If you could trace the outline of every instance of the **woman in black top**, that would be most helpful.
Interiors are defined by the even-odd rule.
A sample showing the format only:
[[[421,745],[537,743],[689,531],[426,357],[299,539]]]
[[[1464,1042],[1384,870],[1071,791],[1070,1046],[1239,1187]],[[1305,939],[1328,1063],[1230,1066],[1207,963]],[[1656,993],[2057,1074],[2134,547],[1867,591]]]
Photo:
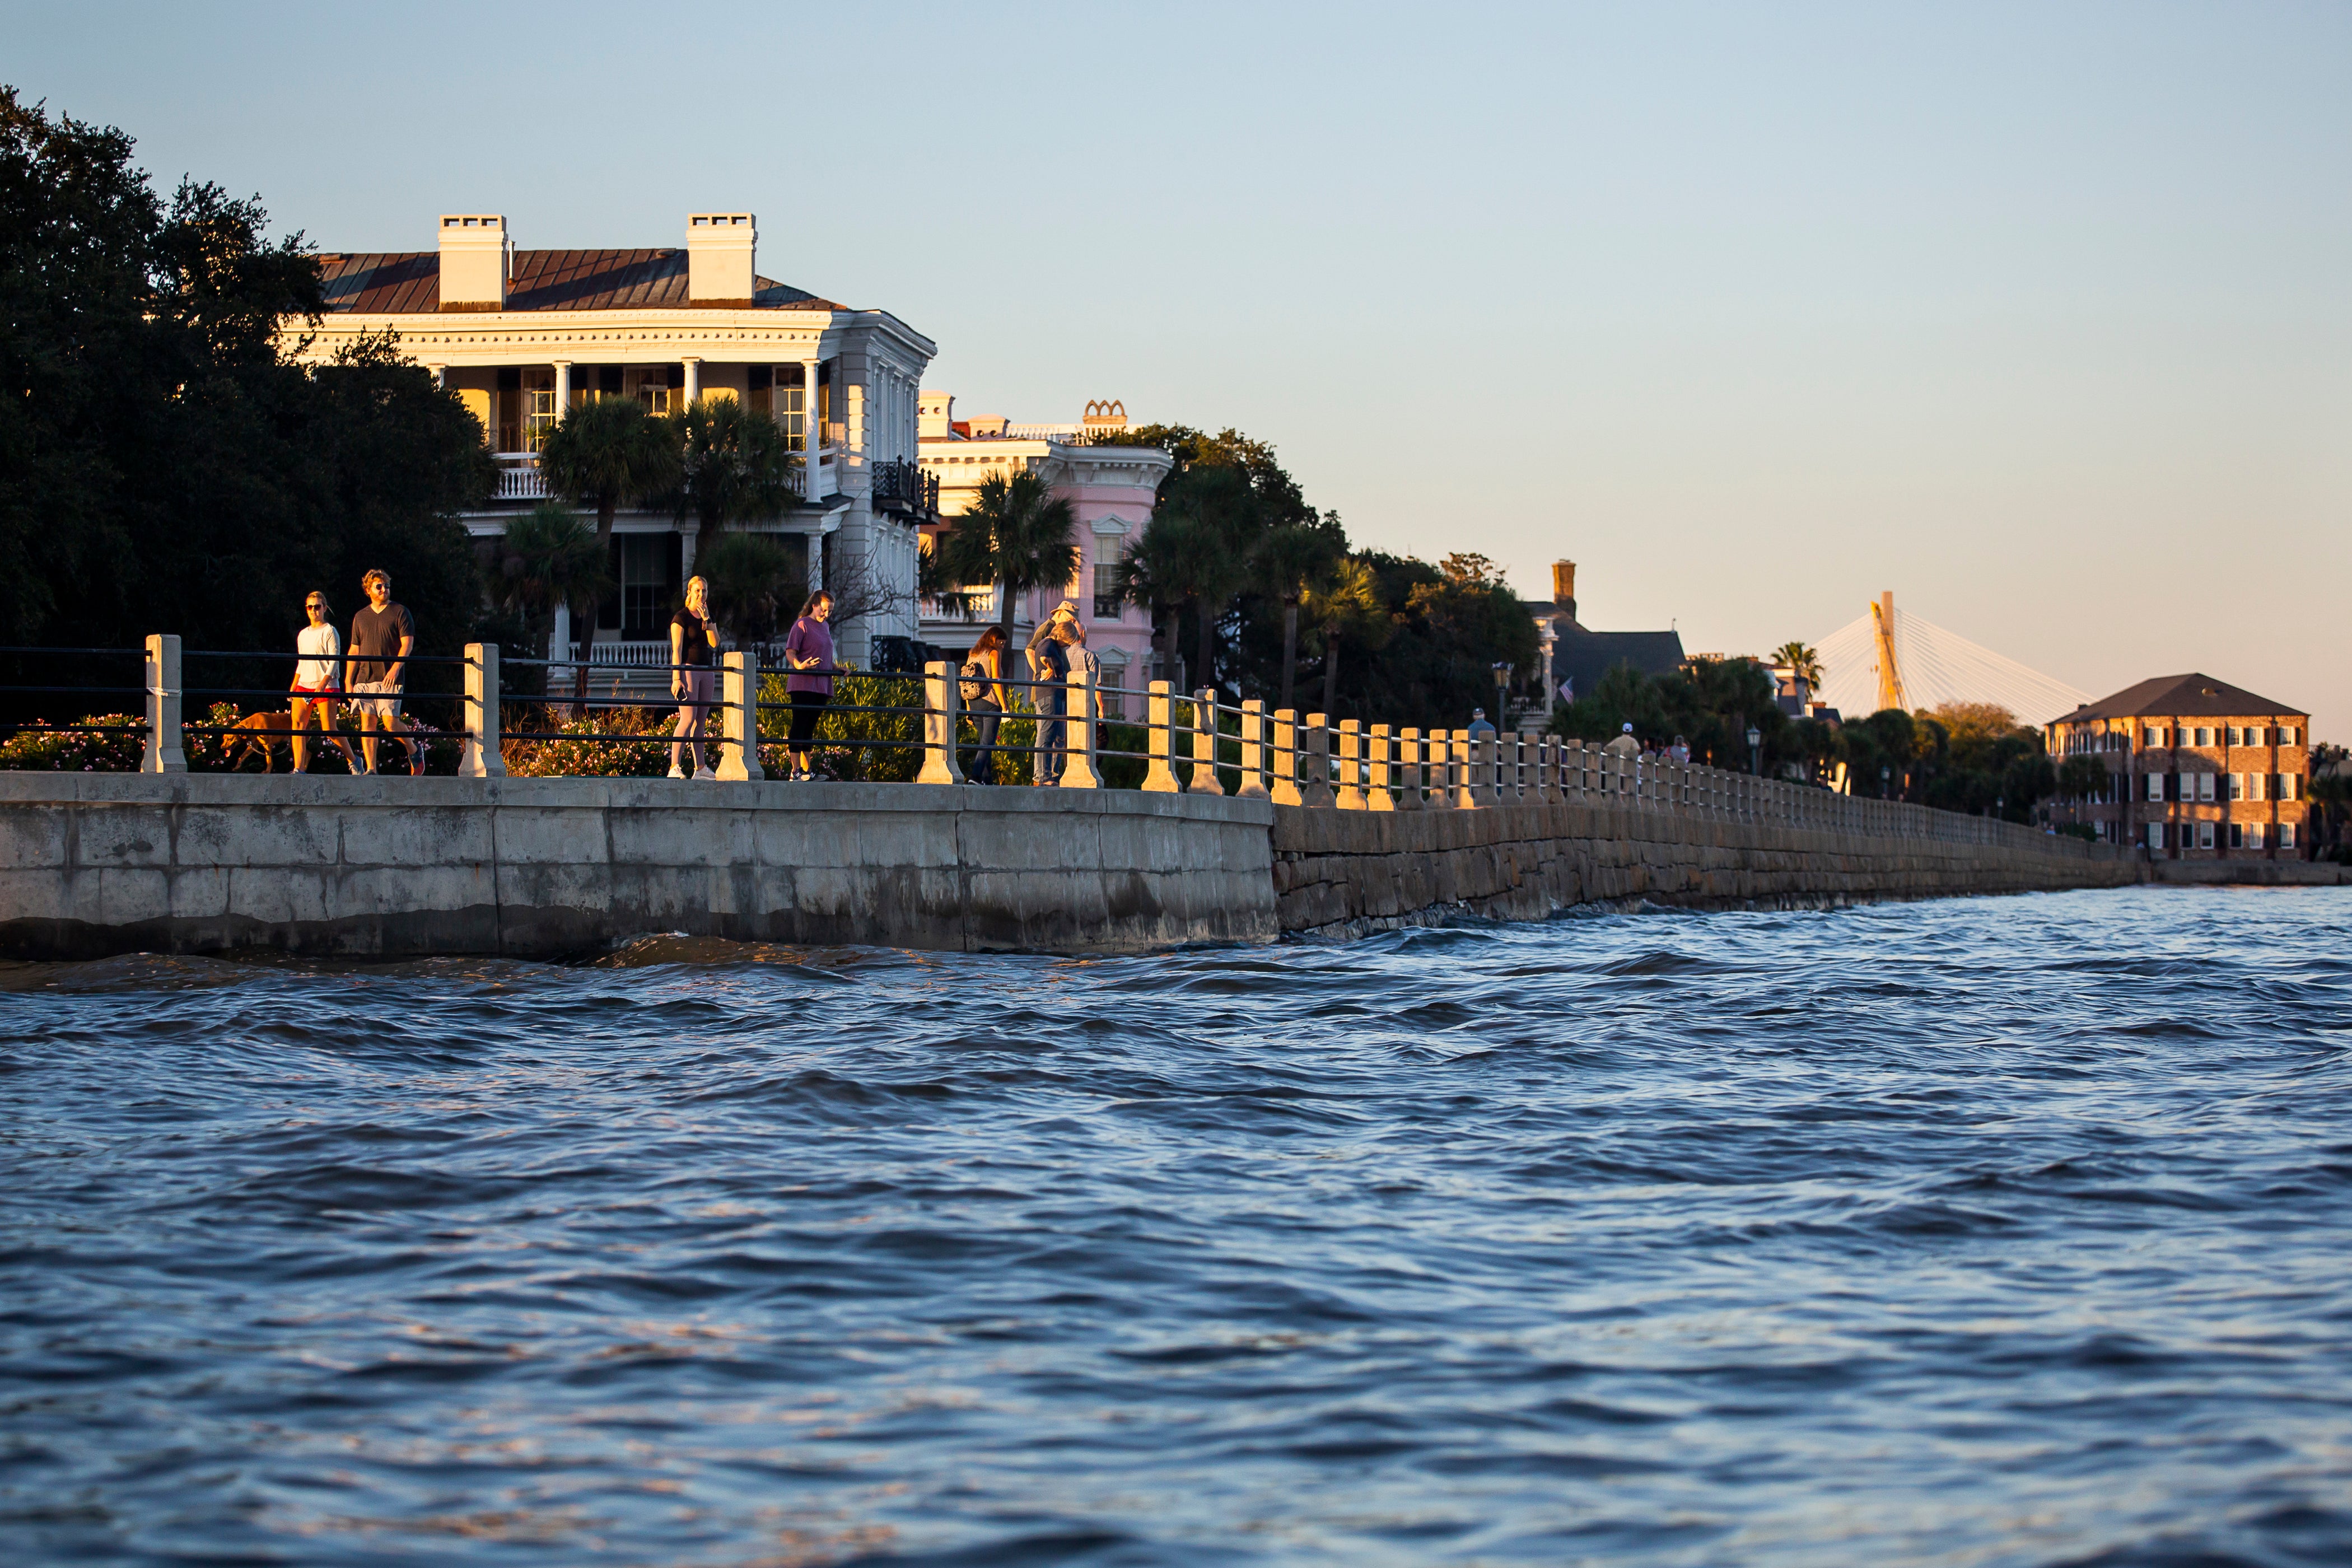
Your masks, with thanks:
[[[680,703],[670,754],[669,778],[681,779],[688,776],[682,765],[685,752],[692,746],[694,779],[711,780],[718,776],[707,764],[704,752],[709,714],[715,700],[715,672],[719,630],[708,618],[708,584],[698,574],[688,580],[683,607],[674,614],[670,628],[672,694]]]

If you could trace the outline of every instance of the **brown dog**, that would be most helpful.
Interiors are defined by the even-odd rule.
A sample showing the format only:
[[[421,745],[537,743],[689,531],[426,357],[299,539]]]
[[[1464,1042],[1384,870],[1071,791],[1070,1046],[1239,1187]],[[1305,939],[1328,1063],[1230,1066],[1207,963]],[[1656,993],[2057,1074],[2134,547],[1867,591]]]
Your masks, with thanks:
[[[281,744],[289,746],[290,769],[291,713],[282,709],[257,712],[241,719],[231,731],[217,736],[222,759],[231,766],[241,768],[257,751],[262,757],[265,772],[273,772],[277,747]]]

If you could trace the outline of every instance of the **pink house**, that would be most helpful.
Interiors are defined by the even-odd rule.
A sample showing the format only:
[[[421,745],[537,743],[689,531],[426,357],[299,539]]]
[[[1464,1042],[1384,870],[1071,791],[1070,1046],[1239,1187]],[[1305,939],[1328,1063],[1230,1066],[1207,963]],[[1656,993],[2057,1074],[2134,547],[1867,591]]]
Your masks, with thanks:
[[[1151,630],[1148,611],[1118,600],[1113,584],[1115,567],[1151,518],[1158,488],[1174,460],[1157,447],[1116,445],[1106,441],[1129,425],[1123,405],[1115,401],[1088,403],[1081,421],[1074,424],[1013,424],[1001,416],[955,417],[952,395],[926,391],[919,395],[918,460],[923,472],[939,479],[939,525],[925,529],[927,551],[937,530],[950,529],[989,476],[1035,470],[1060,495],[1070,500],[1076,513],[1080,574],[1063,592],[1039,592],[1014,606],[1015,637],[1023,640],[1064,595],[1075,599],[1087,628],[1087,643],[1102,662],[1105,691],[1116,714],[1122,705],[1116,689],[1139,690],[1150,679]],[[966,621],[927,601],[921,608],[921,640],[960,656],[998,615],[992,587],[977,595],[975,620]]]

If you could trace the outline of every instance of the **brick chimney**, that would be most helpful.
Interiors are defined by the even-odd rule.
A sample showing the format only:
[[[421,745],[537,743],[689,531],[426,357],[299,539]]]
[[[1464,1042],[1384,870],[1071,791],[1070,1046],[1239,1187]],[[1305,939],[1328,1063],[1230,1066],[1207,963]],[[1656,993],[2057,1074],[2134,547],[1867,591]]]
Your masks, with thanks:
[[[755,290],[754,256],[756,235],[755,216],[748,213],[707,213],[689,216],[687,244],[688,258],[688,301],[691,306],[715,308],[750,308]]]
[[[1552,566],[1552,573],[1555,604],[1573,618],[1575,607],[1575,583],[1576,563],[1565,560],[1556,560]]]
[[[440,217],[438,309],[443,311],[497,311],[505,309],[512,253],[502,215],[444,215]]]

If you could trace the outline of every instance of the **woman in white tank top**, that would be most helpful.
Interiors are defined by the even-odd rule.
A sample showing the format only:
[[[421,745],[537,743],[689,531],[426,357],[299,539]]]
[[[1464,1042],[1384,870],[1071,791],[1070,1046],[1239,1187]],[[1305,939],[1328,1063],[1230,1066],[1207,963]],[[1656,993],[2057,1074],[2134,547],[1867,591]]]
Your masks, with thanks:
[[[292,683],[291,743],[294,773],[307,772],[308,744],[306,734],[309,715],[314,710],[322,737],[341,751],[353,773],[362,770],[349,743],[332,732],[336,695],[341,690],[342,644],[331,619],[332,612],[321,590],[306,596],[305,609],[309,623],[297,633],[298,661]]]

